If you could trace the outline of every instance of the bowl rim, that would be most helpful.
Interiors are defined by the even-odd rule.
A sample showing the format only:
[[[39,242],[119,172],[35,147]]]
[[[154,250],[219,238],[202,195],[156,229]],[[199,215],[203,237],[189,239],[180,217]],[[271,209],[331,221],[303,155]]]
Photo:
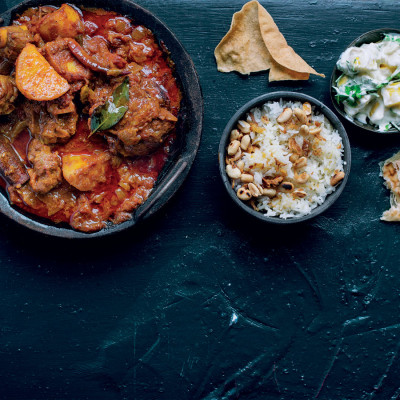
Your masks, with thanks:
[[[281,225],[299,223],[312,219],[325,211],[339,198],[345,187],[349,177],[351,166],[351,151],[349,139],[343,125],[333,111],[320,101],[306,94],[288,91],[278,91],[276,92],[266,93],[251,100],[242,106],[230,119],[226,125],[222,134],[218,150],[219,168],[220,174],[226,190],[231,199],[244,211],[263,222]],[[225,169],[225,155],[230,133],[239,119],[246,115],[252,108],[259,106],[269,101],[278,101],[281,99],[304,101],[308,101],[313,105],[317,107],[318,111],[325,115],[338,132],[342,139],[344,150],[343,156],[345,176],[341,183],[336,187],[335,191],[328,195],[323,203],[312,210],[309,214],[299,217],[283,219],[278,216],[270,217],[266,216],[261,212],[255,211],[250,206],[239,199],[231,186],[231,180],[227,175]]]
[[[397,129],[393,128],[387,131],[380,131],[372,125],[368,124],[364,124],[354,119],[350,116],[346,114],[342,106],[337,103],[335,97],[335,92],[333,88],[337,78],[341,75],[341,71],[337,68],[336,62],[331,75],[330,84],[330,95],[331,101],[335,109],[341,116],[354,125],[358,127],[363,129],[368,132],[379,135],[395,135],[400,133]],[[379,28],[364,33],[359,36],[352,41],[340,54],[341,54],[349,48],[352,47],[358,47],[365,43],[374,43],[368,40],[364,42],[365,37],[370,35],[387,33],[391,32],[400,33],[400,29],[396,28]]]
[[[70,0],[68,4],[76,4],[80,7],[90,7],[101,8],[126,15],[138,23],[150,28],[158,44],[165,44],[175,65],[175,73],[181,88],[185,103],[181,104],[181,108],[187,108],[186,115],[182,120],[184,140],[182,146],[173,163],[161,180],[162,185],[157,183],[150,195],[137,209],[133,210],[131,219],[120,224],[107,226],[99,231],[86,233],[64,225],[59,225],[31,214],[26,213],[11,204],[4,190],[0,191],[0,212],[18,224],[37,232],[50,236],[71,239],[86,239],[105,236],[125,230],[135,225],[140,221],[149,217],[170,201],[182,185],[187,176],[197,154],[201,139],[203,126],[204,108],[203,96],[197,71],[191,58],[182,44],[168,26],[153,13],[130,0],[121,0],[117,3],[110,3],[106,0],[97,0],[93,3],[89,0],[80,0],[75,2]],[[60,6],[66,0],[54,0],[50,2],[43,0],[25,0],[0,14],[0,26],[6,26],[20,13],[31,7],[46,5]]]

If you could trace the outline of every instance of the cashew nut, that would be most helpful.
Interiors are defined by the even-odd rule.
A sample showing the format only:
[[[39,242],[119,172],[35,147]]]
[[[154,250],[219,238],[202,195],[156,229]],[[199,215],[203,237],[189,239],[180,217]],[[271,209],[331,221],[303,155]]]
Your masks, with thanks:
[[[230,139],[231,141],[238,140],[238,139],[240,135],[239,131],[236,129],[235,129],[231,131],[230,135]]]
[[[309,132],[309,127],[306,125],[301,125],[300,130],[299,128],[299,133],[302,135],[307,135]]]
[[[229,145],[227,150],[228,154],[228,155],[233,156],[238,150],[240,146],[240,142],[237,140],[233,140]]]
[[[270,198],[272,198],[276,196],[277,191],[274,189],[272,189],[264,188],[262,192],[262,194]]]
[[[250,129],[251,127],[249,123],[245,121],[241,120],[239,120],[237,125],[238,125],[239,130],[244,133],[250,133]]]
[[[295,108],[293,111],[293,112],[299,121],[303,124],[307,124],[308,120],[307,116],[304,110],[303,110],[299,108]]]
[[[240,178],[241,174],[241,173],[240,169],[229,164],[229,165],[226,166],[226,172],[229,177],[233,179],[237,179]]]
[[[241,144],[240,145],[243,150],[246,151],[249,146],[251,140],[249,135],[244,135],[241,141]]]
[[[242,155],[242,152],[240,148],[238,150],[232,159],[232,161],[236,161],[240,159]]]
[[[331,186],[335,186],[336,185],[344,178],[345,174],[343,171],[335,170],[335,172],[333,176],[330,181]]]
[[[303,157],[305,156],[301,157],[296,161],[295,160],[294,167],[295,168],[301,168],[306,166],[307,164],[307,157]]]
[[[278,124],[286,122],[291,118],[292,114],[292,109],[290,108],[284,108],[283,112],[279,115],[276,121],[277,121]]]
[[[304,172],[299,175],[296,172],[294,175],[294,179],[297,183],[302,184],[306,183],[308,181],[309,177],[309,175],[305,172]]]
[[[245,183],[249,183],[254,181],[254,179],[253,175],[244,173],[240,176],[241,181]]]
[[[261,194],[259,190],[255,184],[253,183],[249,183],[248,186],[248,188],[250,192],[253,197],[259,197]]]
[[[309,102],[305,102],[302,107],[307,116],[312,114],[312,108],[310,103]]]
[[[256,185],[261,195],[263,192],[263,187],[259,184],[256,183],[255,185]]]

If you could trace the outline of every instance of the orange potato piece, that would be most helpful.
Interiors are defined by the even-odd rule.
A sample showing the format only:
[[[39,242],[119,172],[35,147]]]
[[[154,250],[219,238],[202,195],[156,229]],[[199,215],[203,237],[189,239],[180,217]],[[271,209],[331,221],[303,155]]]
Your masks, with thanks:
[[[57,73],[54,69],[40,53],[36,47],[32,44],[28,43],[18,57],[16,64],[16,83],[17,87],[22,94],[30,100],[43,101],[53,100],[60,97],[68,91],[70,87],[67,81]]]
[[[1,28],[0,29],[0,48],[4,48],[6,46],[8,38],[8,33],[5,27]]]
[[[62,172],[65,179],[69,184],[81,191],[89,191],[94,189],[98,183],[106,182],[106,175],[107,165],[109,158],[108,154],[98,153],[93,154],[66,154],[62,156]]]
[[[51,41],[57,38],[58,36],[63,37],[68,37],[73,38],[79,34],[84,32],[84,25],[81,17],[77,10],[67,4],[63,4],[59,9],[49,14],[44,17],[39,27],[39,32],[42,38],[46,41]]]

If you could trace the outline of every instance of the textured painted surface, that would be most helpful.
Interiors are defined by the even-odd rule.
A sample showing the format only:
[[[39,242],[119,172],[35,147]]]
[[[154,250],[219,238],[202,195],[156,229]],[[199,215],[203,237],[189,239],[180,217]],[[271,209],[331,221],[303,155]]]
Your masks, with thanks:
[[[265,226],[237,212],[221,185],[216,157],[220,134],[229,118],[241,105],[256,96],[269,91],[290,89],[310,94],[329,105],[329,77],[336,59],[349,42],[366,30],[397,25],[400,14],[391,1],[263,1],[288,41],[306,61],[328,76],[325,80],[313,76],[309,82],[267,84],[267,75],[260,73],[248,77],[217,73],[212,51],[229,27],[231,16],[243,3],[236,1],[169,1],[141,0],[140,4],[160,17],[176,34],[191,55],[199,73],[205,100],[205,127],[201,146],[189,178],[167,207],[145,223],[117,236],[88,242],[76,242],[51,239],[28,231],[0,216],[0,398],[9,399],[306,399],[397,399],[400,395],[399,373],[400,317],[399,226],[379,222],[380,214],[389,206],[389,196],[378,175],[378,162],[390,156],[400,148],[400,137],[371,137],[345,123],[352,146],[352,173],[343,195],[326,213],[309,223],[292,227]],[[1,2],[0,12],[16,2]]]

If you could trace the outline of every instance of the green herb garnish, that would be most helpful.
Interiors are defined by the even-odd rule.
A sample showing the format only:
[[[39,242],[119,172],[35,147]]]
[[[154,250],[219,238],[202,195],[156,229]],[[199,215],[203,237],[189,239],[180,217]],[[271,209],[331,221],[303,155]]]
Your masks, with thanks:
[[[385,34],[385,36],[383,40],[384,41],[399,42],[400,44],[400,37],[396,37],[392,36],[389,34]]]

